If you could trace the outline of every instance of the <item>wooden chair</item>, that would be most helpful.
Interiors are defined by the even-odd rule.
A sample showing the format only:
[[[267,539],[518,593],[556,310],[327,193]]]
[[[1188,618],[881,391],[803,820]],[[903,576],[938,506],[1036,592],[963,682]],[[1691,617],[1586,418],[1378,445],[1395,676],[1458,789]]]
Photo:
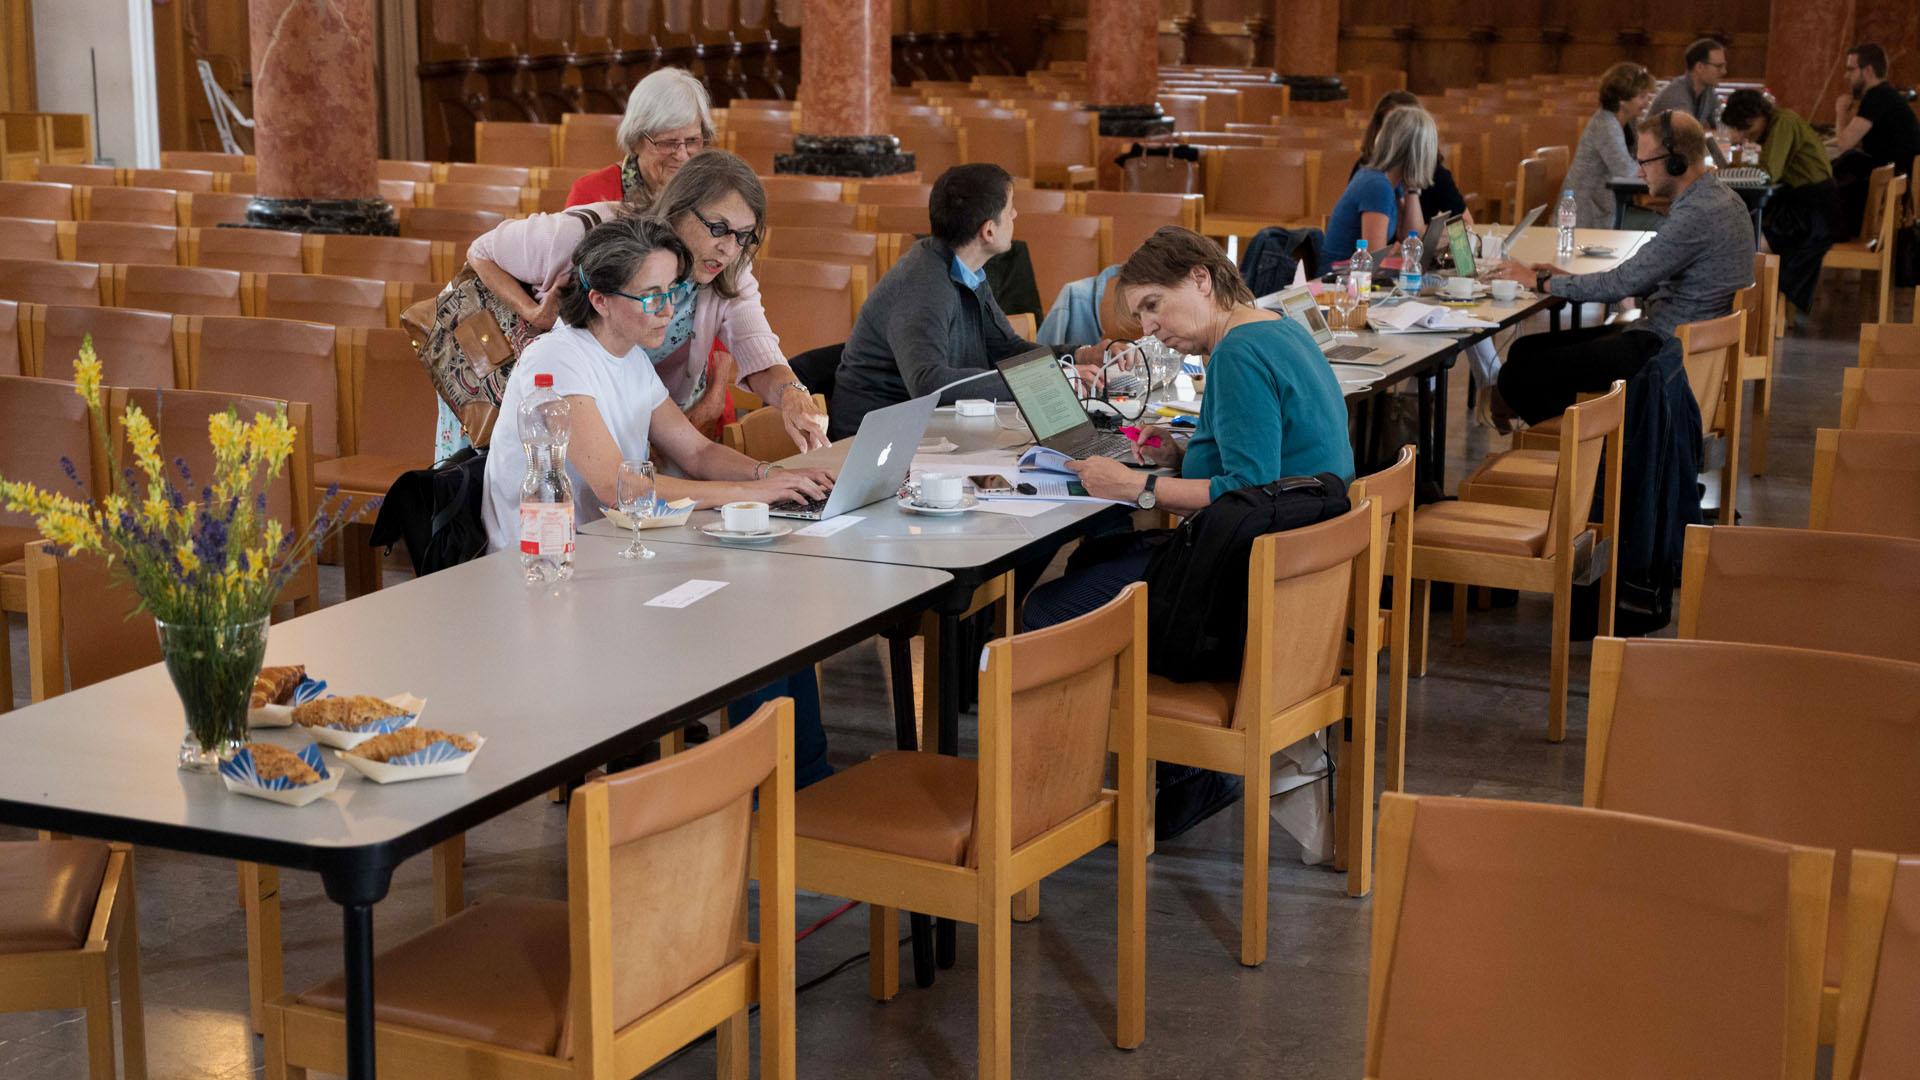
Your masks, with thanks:
[[[855,184],[851,182],[845,185],[844,201],[855,204],[876,206],[889,205],[912,205],[924,208],[929,205],[932,185],[923,183],[894,183],[879,181],[866,181]]]
[[[93,149],[95,145],[91,113],[42,113],[42,117],[46,127],[46,136],[49,153],[47,160],[53,163],[89,163],[94,161]]]
[[[91,337],[106,385],[172,387],[186,384],[187,367],[175,333],[176,316],[161,312],[102,307],[34,305],[27,315],[27,332],[35,368],[45,376],[71,383],[74,362],[85,339]]]
[[[179,203],[179,224],[192,227],[213,227],[225,224],[245,224],[248,220],[247,207],[253,196],[243,193],[218,193],[214,194],[183,195]]]
[[[1238,87],[1238,113],[1233,119],[1247,123],[1264,123],[1275,117],[1284,117],[1291,114],[1291,87],[1285,84],[1255,83]]]
[[[396,210],[421,205],[426,205],[435,185],[408,181],[382,179],[378,181],[378,189],[380,197],[388,201]],[[452,201],[453,195],[447,196]]]
[[[0,300],[0,376],[38,375],[37,366],[29,350],[29,338],[25,330],[27,309],[38,305],[22,305],[14,301]]]
[[[1920,368],[1920,324],[1877,323],[1862,323],[1860,330],[1860,340],[1857,364],[1862,367],[1883,367]],[[1915,307],[1920,310],[1920,301]]]
[[[16,904],[0,937],[0,1007],[12,1012],[80,1008],[86,1015],[88,1074],[91,1080],[113,1080],[116,1075],[110,976],[117,969],[120,1001],[120,1048],[126,1080],[145,1080],[146,1068],[143,1010],[139,974],[138,921],[131,848],[88,839],[0,843],[0,887]]]
[[[1827,650],[1920,662],[1920,541],[1885,536],[1775,528],[1690,526],[1686,533],[1677,626],[1680,638],[1751,642]]]
[[[244,195],[250,198],[259,193],[260,180],[257,173],[248,173],[244,174],[228,174],[224,193],[231,195]],[[387,191],[386,185],[393,182],[381,180],[381,191],[383,198]]]
[[[916,170],[923,176],[935,177],[964,161],[960,149],[958,128],[942,124],[904,126],[896,130],[902,150],[915,155]]]
[[[535,186],[546,188],[558,188],[564,190],[571,190],[572,186],[588,174],[598,171],[613,160],[609,159],[593,167],[580,167],[560,165],[552,166],[537,172],[538,180]]]
[[[769,199],[767,206],[766,224],[771,228],[786,226],[866,231],[873,231],[866,208],[852,204],[824,202],[813,200],[793,201]]]
[[[816,201],[839,202],[845,201],[845,185],[839,180],[797,176],[765,176],[760,179],[767,198],[789,201]],[[890,185],[870,184],[861,186],[881,187]]]
[[[310,237],[308,243],[317,253],[312,269],[317,273],[389,281],[407,281],[436,285],[450,279],[457,267],[448,267],[452,254],[451,249],[429,240],[387,236],[330,235]]]
[[[120,182],[126,186],[154,188],[199,193],[212,193],[218,190],[219,178],[214,171],[170,167],[159,169],[145,169],[137,168],[125,170]]]
[[[449,243],[453,245],[456,261],[464,261],[466,251],[473,241],[506,220],[505,214],[495,211],[454,209],[435,207],[415,207],[407,209],[401,217],[400,228],[403,236]]]
[[[892,234],[902,237],[903,246],[901,254],[919,237],[929,235],[932,229],[927,205],[897,204],[883,204],[875,206],[864,206],[860,208],[867,217],[869,228],[878,232]]]
[[[409,335],[405,330],[357,328],[347,331],[350,367],[341,388],[343,427],[342,457],[316,463],[313,476],[317,494],[333,486],[359,503],[369,498],[383,497],[404,472],[432,465],[430,434],[437,414],[437,397],[421,369]],[[349,599],[381,587],[381,557],[370,544],[371,517],[348,524],[341,540],[346,595]]]
[[[26,604],[30,701],[38,702],[109,679],[161,660],[154,618],[140,607],[138,596],[118,582],[103,558],[93,554],[62,558],[48,541],[37,540],[25,545],[22,563]]]
[[[1719,520],[1726,525],[1737,524],[1736,503],[1740,473],[1739,459],[1742,393],[1742,357],[1746,334],[1746,310],[1738,310],[1721,318],[1679,325],[1674,332],[1681,345],[1686,373],[1700,411],[1705,436],[1724,449],[1718,508]],[[1720,456],[1710,449],[1707,461]]]
[[[31,181],[39,162],[46,159],[41,138],[42,127],[33,113],[0,113],[0,181]]]
[[[593,170],[623,159],[626,150],[618,144],[617,133],[622,117],[616,114],[565,113],[561,118],[555,164],[564,167]]]
[[[37,182],[65,184],[79,186],[114,186],[120,183],[122,171],[116,167],[86,164],[57,164],[41,163],[36,168],[34,178]]]
[[[1887,368],[1849,368],[1844,371],[1841,405],[1841,430],[1920,432],[1920,369],[1910,370]]]
[[[21,302],[86,306],[99,305],[112,297],[111,274],[102,274],[103,264],[64,261],[0,258],[0,298]]]
[[[1550,647],[1548,738],[1556,742],[1564,739],[1572,588],[1575,583],[1599,583],[1600,633],[1611,634],[1615,599],[1620,486],[1625,384],[1617,380],[1608,394],[1569,408],[1561,417],[1552,499],[1547,509],[1461,501],[1431,505],[1415,512],[1410,666],[1415,673],[1425,675],[1430,581],[1456,582],[1455,637],[1465,632],[1460,586],[1476,585],[1551,593],[1554,599]],[[1602,494],[1602,522],[1588,523],[1597,483]]]
[[[1515,193],[1507,208],[1507,226],[1517,225],[1518,217],[1525,212],[1519,208],[1528,205],[1551,200],[1549,190],[1551,162],[1541,157],[1528,157],[1522,159],[1517,166],[1513,188]]]
[[[752,270],[760,285],[768,322],[781,340],[782,348],[790,355],[846,341],[869,286],[863,267],[784,259],[754,259]]]
[[[1037,335],[1037,321],[1034,314],[1030,312],[1021,312],[1006,316],[1009,324],[1014,330],[1016,334],[1024,340],[1033,341]]]
[[[111,268],[112,306],[189,315],[220,315],[237,316],[248,314],[247,303],[251,276],[237,271],[193,267],[114,264]]]
[[[723,427],[721,440],[727,447],[760,461],[779,461],[802,452],[787,433],[781,411],[773,408],[759,408],[745,414],[741,419]],[[814,394],[814,403],[824,414],[826,407],[824,395]]]
[[[1069,204],[1069,192],[1062,190],[1015,186],[1010,193],[1010,202],[1019,215],[1038,214],[1065,214],[1076,213]]]
[[[1079,213],[1109,218],[1112,223],[1111,259],[1122,262],[1142,245],[1155,230],[1166,225],[1177,225],[1199,231],[1203,196],[1141,192],[1118,192],[1091,190],[1079,193]]]
[[[725,138],[725,148],[740,157],[754,167],[756,173],[771,174],[775,171],[775,159],[777,155],[793,153],[793,134],[789,131],[748,129],[728,131]]]
[[[531,186],[534,169],[524,166],[452,162],[435,166],[437,175],[426,178],[437,183],[448,183],[514,187],[519,188]]]
[[[568,880],[566,901],[511,897],[483,902],[385,951],[376,961],[377,1053],[381,1070],[414,1077],[501,1076],[620,1080],[644,1071],[707,1031],[715,1028],[722,1077],[746,1077],[748,1070],[748,1014],[756,1003],[760,1011],[760,1076],[788,1080],[795,1075],[793,900],[795,859],[791,700],[766,704],[749,720],[703,745],[627,772],[590,781],[574,792],[567,820]],[[302,1080],[309,1070],[344,1072],[344,977],[338,976],[270,1005],[266,1039],[267,1075],[274,1080]],[[760,879],[758,942],[747,938],[747,877]]]
[[[257,273],[301,273],[305,271],[303,249],[304,235],[296,232],[273,230],[206,227],[184,229],[185,265]]]
[[[1200,95],[1163,91],[1156,95],[1157,102],[1161,107],[1163,114],[1174,119],[1174,135],[1187,131],[1206,130],[1209,117],[1206,113],[1206,98]]]
[[[441,166],[434,162],[420,161],[380,159],[376,163],[377,179],[405,181],[417,183],[430,183],[437,179]]]
[[[0,217],[0,251],[5,251],[8,257],[14,259],[59,260],[69,255],[63,248],[63,240],[71,239],[71,233],[67,231],[74,223],[47,219]]]
[[[178,220],[178,193],[165,189],[103,186],[75,186],[76,220],[115,221],[160,225],[175,225]]]
[[[1920,539],[1920,433],[1883,431],[1821,429],[1816,432],[1810,523],[1815,530],[1870,533]]]
[[[256,275],[256,313],[263,316],[353,327],[381,327],[398,326],[398,311],[403,309],[395,284],[376,280],[313,274],[269,274]]]
[[[1833,1041],[1840,989],[1848,853],[1853,849],[1920,850],[1920,806],[1909,797],[1912,776],[1920,766],[1920,664],[1817,650],[1732,642],[1599,639],[1594,642],[1584,803],[1589,806],[1686,822],[1836,851],[1832,916],[1827,939],[1820,1025],[1822,1042]]]
[[[1054,103],[1058,107],[1037,107],[1028,109],[1033,133],[1032,166],[1035,183],[1043,187],[1074,189],[1095,187],[1097,181],[1099,154],[1098,115],[1075,102]]]
[[[806,260],[864,267],[870,282],[877,282],[897,257],[896,246],[901,238],[894,235],[844,230],[784,226],[768,230],[765,242],[757,257]]]
[[[1112,220],[1102,217],[1090,217],[1061,213],[1020,213],[1014,231],[1027,245],[1042,303],[1050,305],[1068,283],[1096,275],[1113,261]]]
[[[1272,757],[1295,742],[1352,717],[1352,743],[1342,743],[1341,782],[1367,795],[1342,801],[1343,818],[1335,823],[1335,867],[1347,870],[1349,895],[1364,896],[1371,887],[1373,725],[1358,718],[1375,716],[1379,638],[1378,565],[1383,550],[1378,506],[1369,501],[1328,522],[1255,539],[1247,567],[1247,634],[1239,680],[1177,683],[1156,674],[1148,678],[1147,696],[1149,755],[1151,759],[1235,774],[1243,778],[1242,964],[1255,967],[1266,959]],[[1351,677],[1340,672],[1348,626],[1352,626]]]
[[[1819,1007],[1820,967],[1833,852],[1636,815],[1532,803],[1387,794],[1380,800],[1379,885],[1374,901],[1364,1076],[1372,1078],[1548,1075],[1576,1080],[1629,1076],[1803,1077],[1813,1075]]]
[[[1915,1040],[1915,1027],[1907,1021],[1920,1007],[1920,904],[1920,858],[1857,850],[1852,858],[1846,921],[1846,953],[1838,1010],[1838,1027],[1832,1074],[1835,1080],[1860,1080],[1868,1077],[1910,1075],[1920,1066],[1920,1043]]]
[[[1384,554],[1375,564],[1375,575],[1391,574],[1393,591],[1391,608],[1382,612],[1375,638],[1389,654],[1388,717],[1385,747],[1379,759],[1385,791],[1405,791],[1406,722],[1412,594],[1413,510],[1416,452],[1412,445],[1403,446],[1393,466],[1357,479],[1348,489],[1352,506],[1370,498],[1380,511]],[[1353,793],[1353,785],[1341,785],[1341,795]]]
[[[70,257],[85,262],[104,262],[166,266],[181,265],[179,228],[171,224],[157,225],[94,221],[60,223],[72,230],[73,242]]]
[[[1270,225],[1320,225],[1310,212],[1315,203],[1320,163],[1320,151],[1241,147],[1210,148],[1205,154],[1206,194],[1201,231],[1210,236],[1249,236]]]
[[[1773,369],[1776,352],[1776,327],[1779,321],[1779,256],[1768,253],[1755,253],[1755,284],[1747,295],[1745,337],[1739,360],[1741,384],[1755,383],[1755,392],[1749,446],[1749,468],[1754,476],[1764,475],[1773,385]],[[1733,407],[1737,410],[1742,402],[1736,396]]]
[[[202,170],[217,174],[243,173],[254,172],[256,165],[255,159],[251,155],[203,151],[163,151],[161,157],[163,167],[167,169]]]
[[[1146,808],[1145,653],[1146,597],[1143,585],[1129,585],[1114,601],[1076,620],[987,644],[981,677],[978,761],[918,752],[886,752],[809,787],[795,800],[796,887],[870,903],[869,994],[880,1001],[892,998],[898,985],[898,908],[977,924],[979,947],[979,1077],[990,1080],[1011,1076],[1011,927],[1014,898],[1052,873],[1109,842],[1118,842],[1119,964],[1115,1044],[1132,1049],[1144,1039],[1145,851],[1151,827]],[[1115,788],[1103,789],[1109,746],[1118,753]]]
[[[518,215],[522,208],[522,187],[507,185],[490,185],[455,183],[437,183],[430,186],[421,186],[413,205],[450,209],[483,210],[495,212],[509,217]]]
[[[73,184],[13,180],[0,181],[0,216],[65,221],[74,221],[76,204]]]
[[[1894,176],[1894,165],[1885,165],[1874,170],[1870,178],[1870,191],[1859,239],[1836,243],[1827,253],[1822,263],[1824,269],[1851,269],[1877,272],[1878,277],[1878,294],[1876,321],[1883,324],[1889,322],[1894,236],[1900,224],[1902,203],[1909,187],[1910,176]]]
[[[341,405],[351,390],[350,329],[340,330],[325,324],[266,318],[182,316],[178,332],[186,344],[191,389],[303,402],[310,408],[309,448],[315,461],[336,458],[351,441]]]
[[[481,163],[541,167],[554,165],[557,129],[551,125],[534,123],[515,123],[491,121],[475,121],[475,161]]]

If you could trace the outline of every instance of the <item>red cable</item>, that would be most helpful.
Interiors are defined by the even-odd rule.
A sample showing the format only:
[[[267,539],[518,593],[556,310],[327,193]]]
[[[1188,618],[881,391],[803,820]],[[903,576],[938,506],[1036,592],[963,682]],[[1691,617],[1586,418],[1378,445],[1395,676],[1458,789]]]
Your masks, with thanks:
[[[797,943],[827,924],[856,906],[857,901],[850,901],[830,913],[796,935],[795,942]]]

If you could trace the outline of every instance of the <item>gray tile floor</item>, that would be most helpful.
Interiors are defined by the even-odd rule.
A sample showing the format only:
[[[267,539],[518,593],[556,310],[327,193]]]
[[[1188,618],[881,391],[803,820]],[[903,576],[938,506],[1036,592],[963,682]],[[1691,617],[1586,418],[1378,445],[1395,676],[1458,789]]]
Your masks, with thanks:
[[[1370,902],[1346,898],[1340,874],[1299,865],[1292,843],[1276,830],[1270,879],[1271,936],[1268,962],[1254,970],[1237,963],[1239,842],[1236,816],[1229,811],[1159,850],[1149,863],[1149,1032],[1142,1048],[1126,1053],[1112,1048],[1114,964],[1111,849],[1087,857],[1046,882],[1041,918],[1014,931],[1014,1062],[1019,1075],[1050,1078],[1355,1076],[1363,1055]],[[1559,746],[1544,741],[1548,605],[1529,596],[1514,608],[1474,614],[1468,644],[1455,648],[1437,626],[1428,677],[1411,682],[1407,775],[1412,791],[1577,803],[1583,764],[1586,646],[1574,646],[1570,736]],[[157,1080],[224,1080],[261,1073],[262,1045],[247,1029],[243,923],[229,863],[142,849],[138,873],[150,1075]],[[975,1008],[971,928],[961,927],[959,964],[927,991],[906,986],[893,1002],[878,1005],[866,998],[863,965],[857,962],[799,998],[799,1062],[801,1076],[966,1077],[975,1072]],[[1840,369],[1853,361],[1861,299],[1857,277],[1833,275],[1811,331],[1796,331],[1783,343],[1778,364],[1769,475],[1743,479],[1743,519],[1753,524],[1805,525],[1813,429],[1837,423]],[[519,893],[558,897],[564,893],[564,814],[542,799],[503,816],[469,835],[468,895]],[[825,697],[834,758],[848,764],[891,744],[884,677],[875,648],[844,652],[826,666]],[[84,1029],[78,1012],[0,1016],[0,1078],[46,1080],[84,1075]],[[302,987],[338,969],[339,916],[313,877],[291,873],[282,880],[288,986]],[[430,923],[429,866],[420,858],[402,868],[375,917],[379,939],[390,943]],[[866,949],[865,913],[858,908],[820,928],[798,946],[798,978],[805,983]],[[1505,442],[1484,429],[1462,430],[1463,378],[1454,379],[1449,476]],[[662,1077],[711,1076],[714,1053],[708,1041],[655,1071]],[[831,898],[802,896],[797,917],[804,928],[840,906]],[[12,623],[17,697],[26,697],[23,626]],[[338,597],[339,572],[328,568],[322,582]]]

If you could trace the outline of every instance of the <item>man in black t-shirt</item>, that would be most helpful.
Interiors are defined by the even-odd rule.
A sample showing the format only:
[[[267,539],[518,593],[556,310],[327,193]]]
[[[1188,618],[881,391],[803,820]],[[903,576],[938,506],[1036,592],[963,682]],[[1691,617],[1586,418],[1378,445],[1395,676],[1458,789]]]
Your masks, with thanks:
[[[1893,164],[1897,174],[1909,171],[1920,152],[1920,122],[1901,93],[1885,81],[1887,63],[1884,51],[1878,45],[1861,44],[1848,52],[1845,69],[1853,91],[1837,103],[1834,175],[1842,200],[1842,224],[1849,236],[1858,234],[1865,213],[1869,175],[1875,167]]]

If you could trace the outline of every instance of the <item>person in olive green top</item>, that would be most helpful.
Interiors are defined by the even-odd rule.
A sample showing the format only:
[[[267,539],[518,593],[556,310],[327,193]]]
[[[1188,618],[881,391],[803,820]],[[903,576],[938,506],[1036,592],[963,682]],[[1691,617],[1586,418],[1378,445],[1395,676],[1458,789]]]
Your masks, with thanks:
[[[1801,312],[1809,310],[1825,254],[1838,236],[1838,194],[1824,144],[1805,119],[1789,109],[1778,107],[1758,90],[1742,89],[1730,95],[1722,111],[1722,123],[1761,148],[1760,164],[1771,180],[1784,186],[1769,202],[1762,218],[1762,230],[1770,249],[1781,257],[1780,291]]]

